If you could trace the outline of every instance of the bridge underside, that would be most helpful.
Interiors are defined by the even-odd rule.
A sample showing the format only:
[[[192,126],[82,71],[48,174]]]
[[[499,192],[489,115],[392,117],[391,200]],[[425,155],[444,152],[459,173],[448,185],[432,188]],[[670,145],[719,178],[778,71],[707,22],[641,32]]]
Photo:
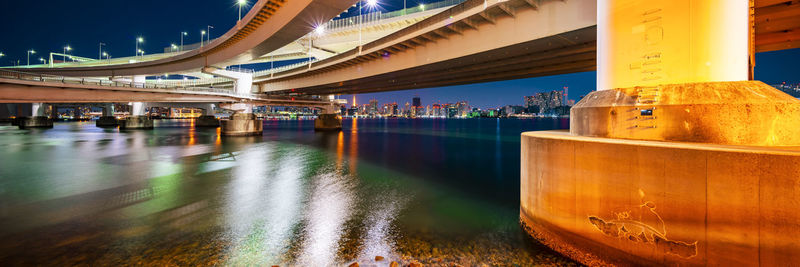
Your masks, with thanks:
[[[596,70],[596,26],[586,28],[467,56],[379,75],[316,86],[293,89],[308,94],[351,94],[446,86],[545,76]],[[397,55],[387,55],[387,61],[394,57],[402,57]],[[287,93],[288,91],[269,92],[272,93]]]

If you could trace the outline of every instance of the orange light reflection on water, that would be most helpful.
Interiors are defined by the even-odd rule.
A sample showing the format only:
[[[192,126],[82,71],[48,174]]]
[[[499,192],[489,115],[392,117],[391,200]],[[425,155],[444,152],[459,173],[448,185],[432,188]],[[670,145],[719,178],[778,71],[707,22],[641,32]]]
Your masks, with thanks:
[[[195,120],[191,120],[190,123],[189,137],[188,146],[191,146],[196,144],[196,135]]]
[[[220,146],[222,142],[221,135],[221,127],[217,127],[216,130],[216,136],[215,145]]]
[[[337,143],[336,154],[337,156],[336,167],[338,171],[341,171],[342,167],[343,160],[344,146],[344,133],[341,131],[339,131],[337,139]]]
[[[349,160],[349,170],[351,174],[355,174],[356,172],[358,152],[358,140],[357,129],[358,131],[357,122],[357,118],[354,117],[352,120],[351,137],[350,143]]]

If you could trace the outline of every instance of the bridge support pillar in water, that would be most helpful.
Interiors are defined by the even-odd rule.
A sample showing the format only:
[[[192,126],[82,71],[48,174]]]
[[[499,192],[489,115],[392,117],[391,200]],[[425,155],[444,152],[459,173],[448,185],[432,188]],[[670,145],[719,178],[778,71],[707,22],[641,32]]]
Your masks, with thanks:
[[[226,136],[252,136],[261,135],[263,132],[263,120],[257,118],[255,114],[252,113],[252,105],[243,103],[232,104],[231,107],[235,112],[231,115],[229,119],[223,119],[219,121],[221,129],[221,135]]]
[[[800,183],[800,101],[761,82],[749,81],[752,55],[748,0],[685,0],[663,1],[633,0],[599,0],[598,8],[598,90],[584,97],[571,111],[571,131],[530,132],[521,134],[521,189],[520,222],[531,235],[555,250],[587,265],[778,265],[800,261],[800,246],[794,238],[800,230],[800,190],[795,185]]]
[[[120,123],[114,115],[115,113],[114,103],[107,103],[103,105],[102,117],[101,115],[96,122],[96,127],[115,127]]]
[[[119,120],[120,129],[153,129],[154,125],[153,120],[147,116],[145,111],[146,107],[145,103],[141,102],[133,102],[130,108],[130,116],[122,120]]]
[[[198,127],[211,127],[215,128],[220,126],[220,121],[219,121],[214,114],[214,104],[208,104],[204,109],[204,114],[196,119],[195,126]]]
[[[322,108],[321,112],[315,120],[315,131],[338,131],[342,129],[342,119],[338,113],[337,106],[332,104]],[[329,98],[333,99],[332,94]]]
[[[48,104],[42,103],[33,103],[31,107],[31,117],[20,117],[18,123],[19,129],[40,128],[53,128],[53,121],[46,114],[50,107]]]

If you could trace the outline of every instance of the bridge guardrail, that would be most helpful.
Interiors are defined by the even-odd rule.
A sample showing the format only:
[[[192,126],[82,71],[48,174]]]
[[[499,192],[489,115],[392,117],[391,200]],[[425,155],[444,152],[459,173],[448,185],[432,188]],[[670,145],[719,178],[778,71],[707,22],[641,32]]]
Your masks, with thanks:
[[[354,16],[330,21],[325,26],[326,30],[332,30],[354,26],[362,25],[367,26],[378,23],[382,20],[430,10],[456,5],[464,2],[467,0],[446,0],[437,2],[430,3],[385,13],[380,11],[363,14],[359,16]]]

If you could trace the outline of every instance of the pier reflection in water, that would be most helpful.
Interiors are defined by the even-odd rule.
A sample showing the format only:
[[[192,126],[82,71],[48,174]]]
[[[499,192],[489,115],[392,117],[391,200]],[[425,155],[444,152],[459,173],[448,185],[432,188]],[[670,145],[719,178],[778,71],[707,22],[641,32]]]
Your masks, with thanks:
[[[322,133],[313,131],[313,121],[266,121],[264,137],[221,137],[218,129],[195,129],[190,121],[158,121],[154,131],[124,131],[95,128],[92,122],[57,123],[54,129],[23,131],[11,126],[0,126],[0,260],[5,265],[139,264],[158,265],[287,265],[320,266],[341,265],[357,260],[368,264],[377,256],[404,263],[414,260],[430,263],[488,264],[492,265],[573,264],[529,239],[518,227],[519,133],[525,130],[565,128],[567,120],[450,120],[360,119],[346,121],[343,132]]]

